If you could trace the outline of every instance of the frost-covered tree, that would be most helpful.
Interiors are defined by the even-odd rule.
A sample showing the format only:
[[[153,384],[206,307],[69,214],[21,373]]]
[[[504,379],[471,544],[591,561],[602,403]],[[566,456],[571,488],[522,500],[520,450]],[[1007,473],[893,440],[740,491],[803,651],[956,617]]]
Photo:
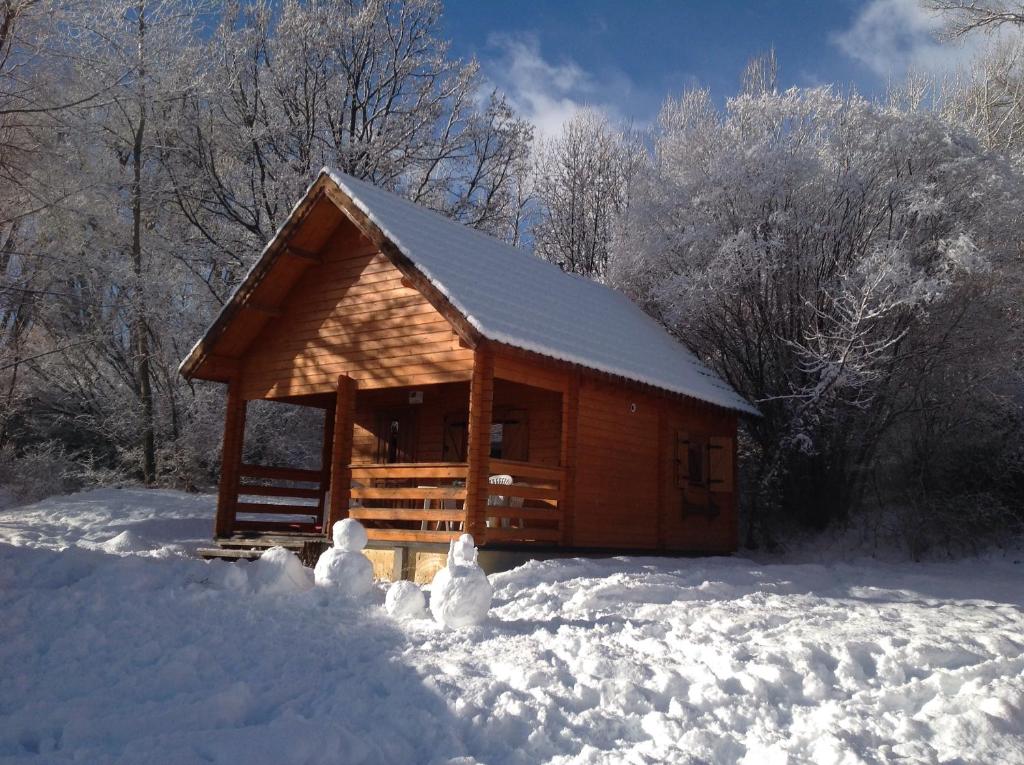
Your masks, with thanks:
[[[35,276],[31,327],[37,359],[26,366],[36,380],[29,438],[56,438],[72,449],[89,451],[149,482],[156,480],[160,419],[168,415],[173,427],[175,413],[158,411],[172,405],[177,388],[175,317],[181,306],[175,302],[188,288],[170,256],[178,241],[175,222],[168,216],[170,193],[161,169],[167,129],[178,111],[176,105],[199,81],[198,56],[188,53],[199,36],[201,8],[195,4],[154,0],[126,0],[122,2],[83,2],[57,6],[49,45],[60,62],[61,93],[79,108],[64,108],[53,120],[54,150],[34,184],[59,201],[33,216]]]
[[[0,150],[0,176],[17,180],[0,187],[0,465],[39,452],[35,463],[102,477],[200,483],[216,463],[219,395],[181,380],[176,365],[323,164],[338,167],[510,241],[518,242],[527,205],[531,129],[498,94],[483,92],[476,66],[453,59],[439,31],[440,4],[429,0],[325,0],[309,2],[217,4],[203,0],[13,0],[0,3],[0,139],[19,151]],[[254,429],[273,419],[253,412]],[[24,109],[46,107],[28,120]]]
[[[559,265],[565,271],[600,279],[605,275],[613,227],[617,218],[627,207],[629,181],[643,163],[646,155],[637,136],[613,126],[604,114],[588,107],[580,111],[567,122],[559,135],[540,144],[536,162],[535,193],[539,208],[537,221],[533,229],[535,254]]]
[[[944,34],[953,39],[962,38],[979,31],[992,32],[1008,26],[1024,26],[1024,3],[1007,0],[922,0],[922,6],[942,19],[945,25]]]
[[[741,76],[741,93],[754,96],[776,92],[778,88],[778,63],[776,51],[772,48],[760,55],[752,57],[747,63]]]
[[[995,368],[1007,358],[1006,305],[997,289],[1005,271],[1018,267],[1021,186],[1009,163],[985,151],[973,137],[930,112],[905,111],[821,89],[739,96],[720,111],[703,90],[667,102],[659,118],[653,167],[635,181],[632,201],[618,231],[612,276],[762,409],[765,418],[751,423],[759,498],[820,526],[856,506],[892,429],[923,406],[942,407],[934,379],[954,377],[966,386],[957,395],[970,396],[978,378],[963,370]]]
[[[224,16],[207,46],[208,86],[185,101],[186,119],[166,168],[175,181],[180,209],[199,236],[208,259],[190,266],[220,300],[260,246],[269,239],[318,170],[325,164],[399,193],[475,227],[514,242],[519,240],[525,198],[522,192],[532,131],[496,93],[481,99],[478,67],[451,57],[438,31],[441,4],[435,0],[323,0],[309,3],[290,0],[279,7],[267,2],[233,5]]]

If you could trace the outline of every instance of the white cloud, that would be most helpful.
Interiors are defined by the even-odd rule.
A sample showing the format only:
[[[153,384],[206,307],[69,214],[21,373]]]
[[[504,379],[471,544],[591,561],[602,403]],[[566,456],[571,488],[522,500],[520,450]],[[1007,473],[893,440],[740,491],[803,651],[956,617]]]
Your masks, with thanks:
[[[531,35],[492,34],[488,39],[488,48],[497,51],[497,55],[482,62],[489,84],[503,92],[513,107],[536,126],[538,136],[550,136],[559,133],[562,127],[577,111],[587,106],[599,109],[615,120],[622,119],[618,109],[600,100],[602,94],[615,93],[620,96],[631,89],[631,83],[623,73],[614,73],[602,77],[600,88],[596,77],[568,57],[555,64],[543,56],[538,39]]]
[[[880,77],[902,78],[909,70],[939,75],[950,73],[963,65],[977,53],[977,44],[973,42],[967,45],[939,42],[934,36],[941,26],[941,20],[934,14],[921,7],[919,0],[869,0],[848,29],[833,36],[832,41],[847,55],[865,65]]]

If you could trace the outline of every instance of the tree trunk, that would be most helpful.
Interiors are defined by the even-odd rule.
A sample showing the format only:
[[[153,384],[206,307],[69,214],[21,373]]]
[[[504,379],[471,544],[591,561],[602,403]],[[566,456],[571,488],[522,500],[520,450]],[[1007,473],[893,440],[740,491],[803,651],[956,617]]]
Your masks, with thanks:
[[[145,3],[137,5],[138,19],[138,71],[139,75],[138,106],[138,122],[134,135],[132,158],[133,164],[133,184],[132,188],[133,216],[132,262],[136,291],[131,333],[131,344],[136,357],[136,388],[141,406],[142,430],[140,436],[142,480],[148,485],[155,481],[156,473],[154,407],[150,353],[149,328],[147,320],[143,284],[142,219],[142,169],[146,123],[145,80]]]

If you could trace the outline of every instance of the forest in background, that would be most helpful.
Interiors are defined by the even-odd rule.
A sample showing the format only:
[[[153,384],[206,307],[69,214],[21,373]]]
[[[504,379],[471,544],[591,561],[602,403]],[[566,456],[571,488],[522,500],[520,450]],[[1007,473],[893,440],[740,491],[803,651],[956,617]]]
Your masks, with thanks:
[[[865,534],[900,542],[915,556],[936,548],[958,552],[1020,531],[1024,505],[1024,13],[1017,3],[927,2],[946,19],[949,39],[984,36],[988,42],[966,70],[940,81],[912,74],[874,101],[837,86],[779,91],[774,53],[755,55],[723,107],[700,87],[669,94],[655,124],[644,130],[614,123],[596,109],[582,109],[552,138],[541,138],[483,78],[475,62],[455,59],[440,32],[440,1],[338,0],[232,3],[157,0],[0,0],[0,482],[24,500],[94,484],[137,482],[192,488],[210,487],[217,474],[223,411],[222,386],[184,381],[176,367],[324,164],[343,170],[627,293],[765,412],[743,431],[744,533],[747,544],[775,546],[793,529],[853,525]],[[254,407],[249,445],[258,459],[297,463],[318,453],[273,434],[316,429],[298,407]]]

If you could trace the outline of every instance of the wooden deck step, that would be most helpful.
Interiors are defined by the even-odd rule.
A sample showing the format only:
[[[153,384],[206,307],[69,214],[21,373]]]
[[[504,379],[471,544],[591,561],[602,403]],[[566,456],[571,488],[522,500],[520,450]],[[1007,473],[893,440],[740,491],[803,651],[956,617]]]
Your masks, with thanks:
[[[267,548],[277,546],[281,546],[291,549],[301,549],[306,543],[326,541],[326,537],[320,534],[236,534],[229,537],[217,537],[214,541],[219,547],[244,548]]]
[[[322,552],[330,546],[330,542],[324,535],[315,533],[299,534],[243,534],[215,538],[216,548],[204,548],[197,550],[197,554],[204,559],[256,560],[269,548],[277,546],[285,547],[298,555],[305,565],[313,567]]]
[[[258,559],[266,549],[236,549],[214,548],[200,548],[195,551],[199,557],[205,559],[254,560]]]

